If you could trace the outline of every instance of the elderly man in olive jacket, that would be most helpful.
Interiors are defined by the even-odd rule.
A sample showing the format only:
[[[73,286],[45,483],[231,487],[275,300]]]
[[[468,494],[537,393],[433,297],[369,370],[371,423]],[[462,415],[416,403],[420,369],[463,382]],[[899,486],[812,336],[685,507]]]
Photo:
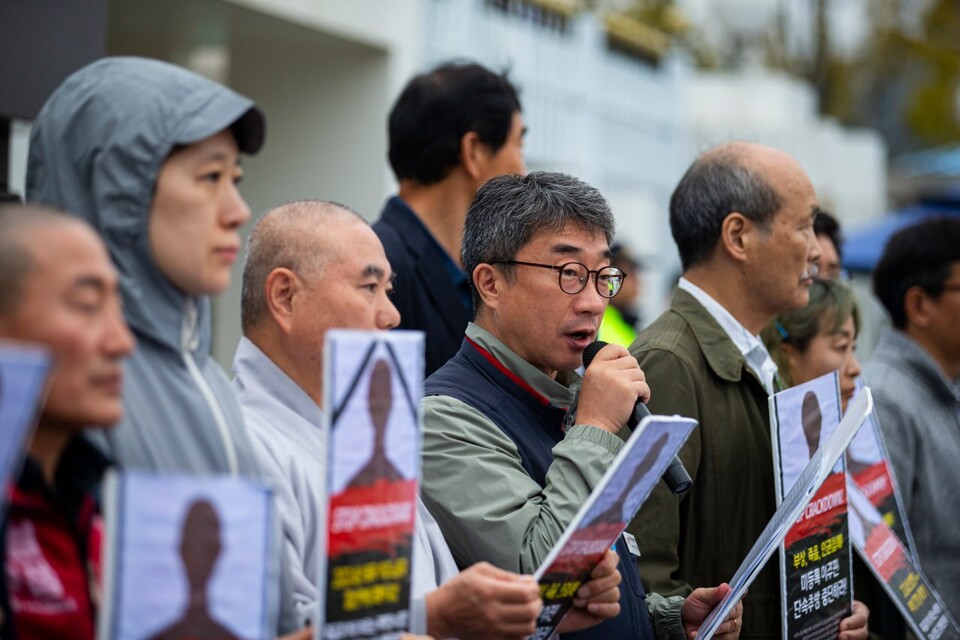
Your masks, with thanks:
[[[630,349],[647,375],[652,393],[649,409],[654,413],[686,415],[700,422],[680,454],[695,483],[684,497],[672,496],[664,485],[656,488],[630,527],[640,545],[640,571],[648,589],[665,594],[685,594],[697,587],[730,579],[775,510],[774,479],[767,399],[778,383],[777,368],[757,335],[776,313],[805,306],[819,248],[812,224],[819,210],[815,190],[803,169],[790,156],[769,147],[733,141],[704,152],[689,168],[670,199],[670,222],[684,271],[669,310],[638,336]],[[781,634],[779,582],[776,563],[771,561],[757,577],[745,599],[742,638],[779,638]],[[867,612],[858,602],[853,615],[841,622],[841,639],[866,638]]]

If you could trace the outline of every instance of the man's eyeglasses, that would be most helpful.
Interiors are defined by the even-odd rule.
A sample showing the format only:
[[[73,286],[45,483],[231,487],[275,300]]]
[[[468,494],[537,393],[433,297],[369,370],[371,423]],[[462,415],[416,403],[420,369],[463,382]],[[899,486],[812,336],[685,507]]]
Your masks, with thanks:
[[[591,270],[584,264],[577,262],[570,262],[558,266],[512,260],[495,261],[491,264],[519,265],[536,267],[554,270],[558,272],[558,279],[561,290],[568,294],[573,295],[580,293],[585,287],[591,275],[593,275],[596,289],[602,297],[611,298],[618,294],[626,277],[626,273],[616,267],[611,266],[603,267],[597,270]]]

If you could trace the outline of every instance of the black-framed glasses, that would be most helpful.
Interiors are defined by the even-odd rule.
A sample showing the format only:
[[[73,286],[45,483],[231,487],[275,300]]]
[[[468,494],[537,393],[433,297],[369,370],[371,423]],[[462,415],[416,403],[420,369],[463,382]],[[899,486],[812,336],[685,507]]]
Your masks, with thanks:
[[[584,264],[577,262],[570,262],[558,266],[513,260],[495,261],[491,264],[519,265],[536,267],[554,270],[558,272],[558,281],[561,290],[568,294],[573,295],[580,293],[585,287],[591,275],[593,275],[596,289],[602,297],[611,298],[617,295],[622,287],[626,273],[616,267],[608,266],[595,270],[591,270]]]

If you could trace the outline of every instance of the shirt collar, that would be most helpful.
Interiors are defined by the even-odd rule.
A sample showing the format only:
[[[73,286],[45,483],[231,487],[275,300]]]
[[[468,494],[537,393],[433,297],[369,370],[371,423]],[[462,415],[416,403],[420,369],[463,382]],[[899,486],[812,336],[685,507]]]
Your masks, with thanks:
[[[241,337],[233,362],[233,370],[236,377],[235,382],[243,406],[261,401],[281,404],[319,430],[322,426],[322,411],[309,395],[248,338]]]
[[[471,321],[467,326],[466,337],[488,352],[510,371],[522,380],[536,392],[548,400],[552,406],[565,409],[569,407],[580,384],[580,376],[575,372],[559,372],[556,379],[550,377],[519,356],[492,334]]]
[[[716,321],[729,337],[744,358],[748,366],[763,384],[768,393],[774,393],[774,381],[778,372],[777,366],[760,338],[750,333],[729,311],[702,289],[685,278],[681,277],[677,287],[684,290],[696,299]]]

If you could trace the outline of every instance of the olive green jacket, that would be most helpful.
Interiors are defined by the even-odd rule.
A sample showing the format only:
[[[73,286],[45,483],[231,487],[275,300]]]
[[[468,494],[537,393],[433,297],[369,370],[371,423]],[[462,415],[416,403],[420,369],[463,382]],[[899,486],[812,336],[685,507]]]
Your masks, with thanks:
[[[666,595],[686,595],[695,587],[710,587],[730,580],[776,509],[767,393],[725,331],[693,296],[680,289],[673,294],[670,309],[639,335],[630,348],[645,373],[652,395],[648,406],[653,414],[678,414],[696,419],[699,423],[679,454],[695,483],[689,492],[680,498],[671,494],[663,483],[658,484],[629,528],[641,546],[640,569],[647,589]],[[776,555],[757,577],[746,598],[741,638],[776,638],[781,637],[779,575]]]

